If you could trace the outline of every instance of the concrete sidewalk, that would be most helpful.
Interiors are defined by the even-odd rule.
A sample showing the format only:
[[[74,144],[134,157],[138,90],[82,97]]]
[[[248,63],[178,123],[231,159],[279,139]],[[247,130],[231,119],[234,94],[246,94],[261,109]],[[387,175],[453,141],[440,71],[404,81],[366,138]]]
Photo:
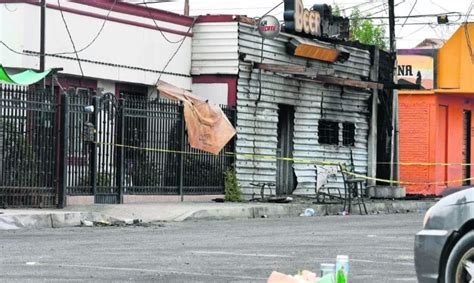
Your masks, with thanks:
[[[266,203],[247,203],[177,202],[110,205],[100,205],[74,206],[63,209],[0,209],[0,229],[41,228],[55,228],[79,226],[93,222],[99,225],[122,225],[177,221],[202,220],[217,220],[246,219],[266,217],[286,217],[299,216],[308,208],[314,209],[316,216],[340,214],[343,210],[343,206],[339,204],[313,204],[307,201],[296,201],[288,204]],[[411,201],[407,200],[391,201],[380,201],[370,200],[366,202],[369,214],[380,213],[401,213],[414,212],[423,213],[437,201],[429,200]],[[358,207],[352,206],[352,214],[359,214]]]

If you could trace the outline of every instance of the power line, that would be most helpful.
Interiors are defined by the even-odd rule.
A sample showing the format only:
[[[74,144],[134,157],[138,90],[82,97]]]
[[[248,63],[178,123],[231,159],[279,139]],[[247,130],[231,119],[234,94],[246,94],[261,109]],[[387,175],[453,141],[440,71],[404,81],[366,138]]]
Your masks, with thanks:
[[[155,83],[155,87],[157,85],[160,80],[162,75],[165,71],[168,66],[174,58],[181,48],[183,44],[185,41],[186,37],[184,36],[180,43],[174,52],[165,65],[159,75]],[[191,32],[190,31],[194,26],[197,20],[197,17],[195,17],[192,23],[188,29],[187,33]],[[153,92],[153,88],[149,93],[148,96]]]
[[[419,14],[415,15],[399,16],[395,16],[395,18],[400,19],[414,18],[433,17],[441,16],[446,15],[452,15],[465,16],[459,12],[449,12],[447,13],[429,14]],[[383,16],[378,17],[374,17],[370,16],[372,17],[365,17],[361,19],[388,19],[388,17]]]
[[[261,17],[263,17],[267,15],[273,11],[284,3],[284,1],[281,1],[280,3],[272,8]]]
[[[186,35],[183,36],[180,40],[174,41],[171,40],[167,38],[163,31],[161,29],[156,22],[154,17],[152,16],[151,11],[146,2],[143,2],[143,3],[147,9],[148,13],[154,24],[163,37],[168,43],[172,44],[176,44],[184,41],[186,37]],[[190,30],[189,28],[188,32],[188,34]]]
[[[79,50],[77,51],[78,54],[79,53],[89,48],[98,38],[100,34],[101,34],[110,15],[117,2],[117,0],[114,0],[114,1],[105,18],[98,32],[92,40],[91,42],[86,45],[86,46]],[[59,52],[61,53],[54,53],[58,55],[72,54],[76,53],[76,52]]]
[[[413,4],[411,9],[408,15],[405,19],[405,20],[399,32],[401,32],[403,29],[407,21],[416,5],[418,0],[415,0],[414,4]]]
[[[29,56],[36,57],[41,56],[39,55],[35,55],[23,52],[22,52],[15,50],[8,45],[3,41],[0,40],[0,44],[1,44],[5,47],[10,51],[16,54]]]
[[[62,19],[64,24],[70,40],[74,50],[76,57],[81,73],[81,74],[84,78],[84,73],[82,67],[81,62],[78,55],[73,39],[66,21],[61,7],[60,0],[57,0],[58,5]]]

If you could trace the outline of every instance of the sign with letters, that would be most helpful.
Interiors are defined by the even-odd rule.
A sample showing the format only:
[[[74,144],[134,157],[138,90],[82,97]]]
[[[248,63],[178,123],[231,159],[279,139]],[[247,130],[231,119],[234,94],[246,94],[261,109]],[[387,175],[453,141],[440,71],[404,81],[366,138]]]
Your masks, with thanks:
[[[420,86],[423,89],[435,89],[435,75],[436,77],[435,66],[435,59],[436,57],[433,50],[417,49],[408,49],[404,50],[398,50],[397,59],[397,68],[398,84],[411,84]]]
[[[308,36],[319,37],[336,37],[341,39],[345,39],[348,37],[349,25],[349,19],[332,15],[331,7],[325,4],[319,4],[313,5],[312,9],[308,9],[304,7],[303,0],[284,0],[284,11],[285,31]]]

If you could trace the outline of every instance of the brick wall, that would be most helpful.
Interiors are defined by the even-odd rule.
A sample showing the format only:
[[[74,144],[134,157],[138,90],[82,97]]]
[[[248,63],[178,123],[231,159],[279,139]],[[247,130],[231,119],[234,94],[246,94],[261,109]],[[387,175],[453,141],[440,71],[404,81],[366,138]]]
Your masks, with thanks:
[[[430,110],[431,112],[430,102],[424,97],[418,97],[417,102],[414,102],[412,97],[408,96],[400,96],[399,110],[400,122],[400,163],[411,162],[430,162],[430,130],[432,126],[430,123]],[[430,182],[430,167],[426,166],[414,166],[400,165],[400,181],[423,182]],[[405,185],[407,193],[416,194],[422,193],[426,194],[430,194],[431,188],[427,185]]]

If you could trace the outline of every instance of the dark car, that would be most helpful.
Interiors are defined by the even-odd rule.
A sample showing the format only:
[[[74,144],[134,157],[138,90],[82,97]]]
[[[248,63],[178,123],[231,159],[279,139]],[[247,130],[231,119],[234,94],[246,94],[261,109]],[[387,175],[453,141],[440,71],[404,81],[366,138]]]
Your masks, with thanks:
[[[468,188],[443,198],[427,211],[423,223],[423,229],[416,234],[415,243],[415,264],[417,275],[419,282],[474,282],[474,188]]]

